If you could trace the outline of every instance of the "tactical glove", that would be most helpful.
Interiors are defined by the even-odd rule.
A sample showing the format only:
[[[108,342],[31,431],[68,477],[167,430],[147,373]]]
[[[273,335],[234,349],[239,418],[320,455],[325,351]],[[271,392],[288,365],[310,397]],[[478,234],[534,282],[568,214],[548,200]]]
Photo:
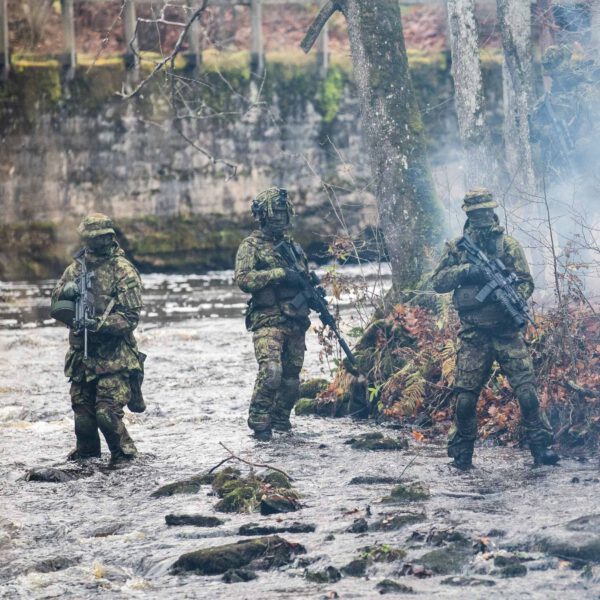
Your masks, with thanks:
[[[61,294],[61,298],[65,300],[69,300],[73,301],[76,300],[79,295],[78,287],[74,282],[70,281],[64,285]]]
[[[304,284],[304,280],[300,274],[294,270],[290,269],[285,269],[285,277],[281,282],[291,287],[301,288]]]
[[[461,279],[461,283],[464,284],[478,285],[479,284],[483,285],[487,282],[486,278],[481,268],[475,265],[469,265],[467,269],[463,273]]]

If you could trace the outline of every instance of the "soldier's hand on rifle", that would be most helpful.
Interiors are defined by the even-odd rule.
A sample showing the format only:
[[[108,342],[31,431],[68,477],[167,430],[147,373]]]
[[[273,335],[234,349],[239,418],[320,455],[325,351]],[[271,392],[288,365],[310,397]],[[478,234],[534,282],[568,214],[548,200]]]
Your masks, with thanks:
[[[463,273],[461,279],[461,283],[466,284],[471,284],[475,285],[488,283],[481,268],[475,265],[468,265],[468,267]]]
[[[291,287],[295,287],[299,288],[303,286],[304,282],[303,278],[299,273],[292,269],[285,269],[285,277],[281,282]]]
[[[76,300],[79,295],[78,287],[74,282],[70,281],[65,284],[61,293],[61,298],[65,300],[69,300],[73,301]]]

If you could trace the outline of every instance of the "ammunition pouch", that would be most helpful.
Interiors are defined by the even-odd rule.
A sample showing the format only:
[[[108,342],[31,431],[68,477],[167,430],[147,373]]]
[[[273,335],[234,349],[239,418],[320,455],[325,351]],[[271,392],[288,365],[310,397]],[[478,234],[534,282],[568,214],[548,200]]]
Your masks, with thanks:
[[[470,285],[464,285],[455,289],[453,296],[453,304],[455,308],[459,313],[468,312],[482,307],[483,303],[476,299],[477,296],[482,286]]]
[[[277,305],[277,296],[274,287],[269,285],[264,288],[252,294],[252,298],[251,303],[253,310],[265,308],[271,308]]]
[[[52,302],[50,313],[51,317],[69,326],[72,326],[75,316],[75,302],[68,300],[57,300]]]
[[[130,388],[130,398],[127,404],[127,406],[131,412],[141,413],[146,410],[146,406],[142,392],[142,385],[144,378],[144,363],[147,356],[143,353],[138,351],[137,353],[140,364],[140,370],[131,371],[129,378]]]

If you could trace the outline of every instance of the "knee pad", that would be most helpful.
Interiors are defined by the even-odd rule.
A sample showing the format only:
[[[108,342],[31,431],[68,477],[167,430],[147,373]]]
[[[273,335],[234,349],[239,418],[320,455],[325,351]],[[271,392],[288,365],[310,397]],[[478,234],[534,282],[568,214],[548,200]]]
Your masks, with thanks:
[[[523,413],[530,413],[538,410],[539,404],[537,393],[535,386],[528,383],[529,384],[524,384],[515,389],[515,394],[517,397],[521,406]]]
[[[273,361],[269,361],[261,368],[263,381],[264,386],[273,391],[275,391],[280,388],[282,377],[282,366],[277,362]]]
[[[476,406],[478,398],[478,395],[470,391],[461,390],[456,393],[456,416],[458,420],[471,419],[476,413]]]

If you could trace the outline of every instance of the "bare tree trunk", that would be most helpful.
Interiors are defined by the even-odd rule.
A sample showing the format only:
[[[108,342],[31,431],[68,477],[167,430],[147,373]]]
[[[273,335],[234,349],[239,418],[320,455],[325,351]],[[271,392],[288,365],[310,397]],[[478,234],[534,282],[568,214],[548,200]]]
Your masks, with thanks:
[[[498,19],[504,54],[503,78],[504,84],[504,135],[507,166],[512,179],[525,195],[536,193],[537,186],[531,148],[529,122],[528,118],[533,106],[533,74],[531,32],[531,6],[529,0],[497,0]]]
[[[415,288],[428,266],[428,249],[436,245],[441,234],[441,214],[428,163],[422,122],[409,71],[398,0],[346,0],[338,3],[347,19],[355,77],[362,107],[362,117],[371,157],[372,173],[376,188],[380,221],[391,263],[393,283],[396,295]]]
[[[598,64],[600,64],[600,0],[590,0],[591,20],[591,32],[590,30],[591,37],[590,41],[591,51],[591,55],[594,61]]]
[[[455,104],[458,120],[459,130],[465,152],[465,178],[467,188],[480,185],[495,189],[497,181],[497,169],[484,116],[484,96],[479,54],[477,23],[475,17],[475,0],[447,0],[451,52],[452,56],[452,70],[455,92]]]

